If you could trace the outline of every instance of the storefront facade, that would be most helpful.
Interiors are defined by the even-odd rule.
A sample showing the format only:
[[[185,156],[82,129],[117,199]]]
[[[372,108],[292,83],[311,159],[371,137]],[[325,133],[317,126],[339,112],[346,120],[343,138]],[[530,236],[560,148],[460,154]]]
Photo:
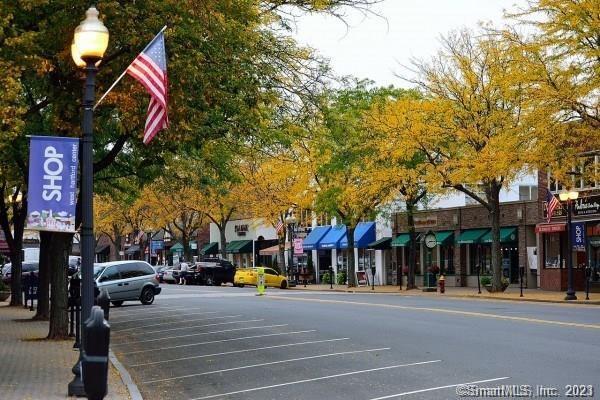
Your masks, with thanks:
[[[487,210],[481,205],[468,206],[416,212],[414,218],[416,233],[416,285],[422,286],[425,273],[431,270],[438,270],[445,275],[447,286],[465,286],[476,287],[478,268],[481,275],[491,273],[491,226]],[[537,260],[528,259],[528,250],[535,253],[536,245],[535,227],[539,219],[538,208],[538,201],[507,202],[500,205],[500,224],[501,258],[503,275],[513,283],[517,283],[519,279],[519,266],[525,266],[524,284],[531,288],[537,287]],[[396,276],[402,271],[407,269],[410,241],[406,213],[398,213],[393,216],[392,263],[396,270]]]
[[[600,190],[583,190],[578,193],[580,197],[574,201],[572,209],[571,240],[571,250],[567,245],[566,204],[561,204],[555,208],[551,220],[547,223],[547,202],[543,203],[544,222],[538,224],[536,230],[540,246],[540,287],[546,290],[567,291],[567,275],[568,257],[571,256],[573,269],[574,287],[577,292],[585,290],[586,267],[590,266],[591,291],[600,291]],[[558,198],[558,194],[554,194]]]

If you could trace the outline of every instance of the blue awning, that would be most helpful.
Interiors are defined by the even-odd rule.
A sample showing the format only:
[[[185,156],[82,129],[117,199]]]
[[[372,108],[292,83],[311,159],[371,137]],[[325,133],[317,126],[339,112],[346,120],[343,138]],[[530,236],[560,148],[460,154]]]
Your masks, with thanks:
[[[367,248],[370,243],[375,241],[376,237],[376,229],[375,222],[361,222],[357,224],[354,233],[354,248]]]
[[[323,238],[330,230],[332,226],[315,226],[308,235],[303,242],[303,251],[317,250],[319,243]]]
[[[346,230],[346,225],[336,225],[331,228],[323,238],[320,242],[317,247],[319,249],[339,249],[347,247]]]

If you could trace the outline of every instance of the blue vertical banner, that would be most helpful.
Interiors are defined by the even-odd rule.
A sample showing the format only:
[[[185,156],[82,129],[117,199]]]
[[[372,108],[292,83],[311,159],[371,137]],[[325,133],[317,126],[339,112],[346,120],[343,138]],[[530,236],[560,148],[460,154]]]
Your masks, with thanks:
[[[571,223],[571,241],[573,250],[578,251],[585,251],[586,244],[585,227],[585,223],[583,222]]]
[[[31,136],[30,143],[29,177],[28,196],[27,229],[62,232],[75,232],[75,216],[78,182],[78,162],[79,138],[41,136]]]

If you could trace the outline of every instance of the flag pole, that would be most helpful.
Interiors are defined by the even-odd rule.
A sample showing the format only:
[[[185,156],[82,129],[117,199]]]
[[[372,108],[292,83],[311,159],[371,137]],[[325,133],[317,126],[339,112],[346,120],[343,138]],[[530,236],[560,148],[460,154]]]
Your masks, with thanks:
[[[126,74],[133,61],[129,64],[129,65],[110,87],[102,96],[94,106],[93,109],[94,111],[103,100],[112,90]],[[166,30],[167,26],[166,24],[155,36],[140,53],[142,53],[147,50],[149,46],[153,43],[160,34]]]

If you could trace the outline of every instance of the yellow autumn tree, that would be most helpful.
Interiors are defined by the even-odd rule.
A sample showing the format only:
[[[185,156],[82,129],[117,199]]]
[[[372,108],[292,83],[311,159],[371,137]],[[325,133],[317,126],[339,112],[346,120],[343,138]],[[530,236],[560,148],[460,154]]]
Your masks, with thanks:
[[[406,141],[403,145],[417,148],[422,151],[441,185],[460,191],[471,197],[487,210],[491,220],[492,250],[493,290],[501,290],[500,237],[500,190],[532,165],[536,160],[532,155],[540,137],[535,127],[535,116],[529,113],[524,94],[529,82],[515,78],[522,76],[514,70],[520,69],[521,65],[505,42],[493,36],[476,36],[469,32],[459,32],[450,35],[443,40],[444,47],[431,62],[415,62],[420,77],[416,81],[429,99],[398,105],[413,111],[397,121],[399,129],[404,130]]]
[[[201,227],[205,221],[205,215],[203,209],[203,199],[198,189],[191,187],[183,182],[174,181],[165,177],[161,177],[145,188],[142,192],[141,196],[148,207],[148,213],[154,227],[155,231],[161,228],[166,230],[171,236],[180,240],[184,248],[184,252],[186,259],[191,260],[191,251],[190,242],[193,236],[193,233]]]
[[[554,175],[567,183],[571,178],[564,179],[573,166],[578,164],[578,154],[600,148],[600,97],[597,92],[600,87],[600,2],[593,0],[564,1],[560,0],[531,0],[522,8],[507,15],[519,24],[513,28],[496,33],[513,46],[515,58],[519,59],[520,68],[519,72],[528,83],[525,93],[529,109],[538,116],[538,122],[547,128],[541,130],[547,135],[539,149],[539,167],[550,167]],[[598,170],[590,169],[582,172],[591,180],[597,179]],[[527,28],[523,30],[518,29],[523,25]]]

